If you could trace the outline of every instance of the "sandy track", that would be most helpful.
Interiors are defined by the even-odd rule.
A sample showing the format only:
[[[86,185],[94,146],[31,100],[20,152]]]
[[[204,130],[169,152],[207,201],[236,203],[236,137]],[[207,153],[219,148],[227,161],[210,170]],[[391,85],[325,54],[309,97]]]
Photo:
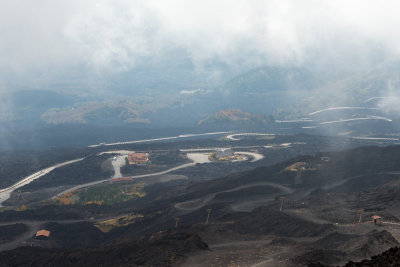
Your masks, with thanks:
[[[258,153],[250,152],[235,152],[235,154],[239,154],[239,155],[241,154],[253,157],[253,159],[249,162],[255,162],[263,159],[264,157],[264,155]]]
[[[209,163],[210,161],[208,157],[208,153],[188,153],[187,156],[189,159],[196,163]]]
[[[120,169],[122,167],[126,164],[125,157],[126,156],[119,156],[115,158],[117,159],[113,159],[112,162],[111,162],[114,169],[114,174],[113,178],[118,178],[122,177],[122,175]]]
[[[277,134],[265,133],[237,133],[235,134],[231,134],[226,136],[227,139],[235,141],[240,140],[240,139],[234,137],[239,136],[274,136]]]

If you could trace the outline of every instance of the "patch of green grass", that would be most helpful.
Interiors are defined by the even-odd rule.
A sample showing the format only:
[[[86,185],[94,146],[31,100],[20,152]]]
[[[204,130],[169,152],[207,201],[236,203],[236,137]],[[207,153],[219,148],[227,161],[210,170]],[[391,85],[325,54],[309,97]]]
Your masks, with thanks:
[[[145,185],[144,183],[116,183],[114,184],[98,186],[91,187],[84,190],[78,191],[76,194],[79,199],[77,200],[77,204],[85,205],[88,204],[100,204],[98,205],[106,204],[108,205],[121,202],[127,201],[133,199],[137,199],[145,196],[143,189]]]

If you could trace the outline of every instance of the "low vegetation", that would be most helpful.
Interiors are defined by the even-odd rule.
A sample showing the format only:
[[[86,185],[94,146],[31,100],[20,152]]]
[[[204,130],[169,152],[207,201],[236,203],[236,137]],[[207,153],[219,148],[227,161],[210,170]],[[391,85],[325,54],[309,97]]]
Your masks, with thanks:
[[[121,227],[122,226],[126,226],[133,223],[139,219],[143,218],[144,216],[140,214],[128,214],[130,215],[126,215],[107,220],[100,222],[96,223],[95,226],[96,227],[100,230],[105,233],[110,231],[115,228]]]
[[[272,115],[267,116],[258,114],[253,114],[243,111],[239,109],[232,109],[220,111],[209,117],[198,122],[198,125],[204,125],[227,124],[231,124],[256,125],[266,125],[274,121],[274,119]]]
[[[305,168],[306,164],[306,162],[297,162],[285,168],[285,171],[292,171],[296,172],[300,170],[303,170]]]
[[[144,183],[115,183],[115,184],[96,186],[77,191],[69,192],[60,196],[55,200],[62,205],[68,205],[72,204],[85,205],[93,204],[102,205],[104,204],[109,205],[116,203],[127,201],[133,199],[137,199],[145,196],[145,193],[142,191],[145,185]]]
[[[307,165],[310,165],[305,162],[297,162],[289,166],[284,169],[286,171],[298,172],[299,171],[313,171],[317,169],[309,166]]]

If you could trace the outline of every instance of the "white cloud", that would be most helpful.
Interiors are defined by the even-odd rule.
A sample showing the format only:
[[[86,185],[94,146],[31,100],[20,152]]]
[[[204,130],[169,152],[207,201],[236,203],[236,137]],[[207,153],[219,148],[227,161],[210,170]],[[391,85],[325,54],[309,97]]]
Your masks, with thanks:
[[[377,104],[378,106],[383,112],[391,114],[396,114],[396,115],[400,114],[400,93],[398,89],[399,83],[398,79],[396,82],[396,80],[394,81],[389,81],[388,83],[387,90],[383,91],[381,96],[377,97],[378,101]]]
[[[270,64],[300,64],[314,61],[347,63],[347,61],[364,62],[377,51],[385,58],[396,59],[400,53],[400,36],[397,32],[400,25],[400,17],[397,13],[400,6],[399,1],[370,1],[366,0],[344,1],[297,1],[293,0],[251,1],[238,0],[234,1],[154,0],[139,1],[131,0],[88,0],[84,1],[72,0],[65,1],[43,0],[32,1],[24,0],[0,1],[0,75],[6,71],[19,72],[30,70],[60,68],[83,65],[98,71],[105,69],[125,70],[138,65],[145,60],[154,60],[175,50],[185,51],[192,61],[199,66],[210,60],[216,59],[232,65],[251,66]]]

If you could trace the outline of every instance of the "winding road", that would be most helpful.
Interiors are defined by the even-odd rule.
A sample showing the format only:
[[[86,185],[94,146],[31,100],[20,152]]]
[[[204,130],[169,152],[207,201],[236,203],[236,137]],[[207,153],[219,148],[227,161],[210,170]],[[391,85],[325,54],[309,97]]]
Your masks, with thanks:
[[[109,143],[102,143],[95,145],[93,145],[87,146],[91,148],[102,146],[110,146],[121,145],[130,144],[141,143],[152,142],[168,140],[178,139],[182,138],[186,138],[202,136],[216,135],[227,134],[232,133],[232,131],[229,131],[225,132],[213,132],[198,134],[184,134],[176,136],[168,137],[157,138],[140,140],[130,141],[121,142]]]
[[[173,206],[176,208],[185,211],[193,211],[201,208],[207,204],[210,201],[218,194],[232,192],[247,188],[249,188],[257,186],[265,186],[265,185],[277,188],[281,190],[283,192],[289,194],[293,192],[294,191],[290,188],[279,184],[268,182],[264,182],[260,183],[256,183],[248,184],[229,189],[210,194],[203,197],[183,202],[177,203]]]
[[[234,133],[236,134],[231,134],[226,136],[227,139],[235,141],[241,140],[234,137],[238,136],[274,136],[277,134],[265,133]]]
[[[154,173],[139,175],[133,176],[129,176],[134,179],[160,175],[166,174],[176,170],[193,166],[195,166],[197,162],[192,162],[194,163],[188,163],[172,168],[168,169],[164,171]],[[79,185],[76,186],[68,189],[60,193],[53,197],[53,199],[66,193],[70,192],[87,187],[88,187],[108,182],[111,182],[113,178],[108,178],[101,180],[92,182]]]
[[[209,163],[208,156],[200,153],[189,153],[187,155],[189,159],[193,161],[192,163],[188,163],[184,164],[162,171],[154,173],[131,176],[130,177],[134,179],[155,176],[162,175],[181,169],[189,167],[194,166],[198,163]],[[115,173],[113,177],[97,181],[87,183],[75,186],[64,191],[60,193],[53,197],[53,199],[66,193],[74,191],[79,189],[96,185],[112,181],[112,179],[122,177],[120,171],[120,167],[125,164],[125,156],[119,156],[112,162],[113,168],[114,166]]]
[[[393,122],[391,121],[393,120],[385,117],[377,116],[369,116],[365,117],[353,118],[347,119],[343,119],[332,121],[323,122],[319,123],[319,124],[323,125],[337,123],[347,122],[351,121],[366,120],[381,120],[389,122]]]
[[[1,204],[5,201],[10,198],[11,193],[17,189],[24,186],[41,177],[49,173],[55,169],[60,167],[63,166],[78,162],[86,158],[79,158],[77,159],[76,159],[57,164],[39,171],[32,174],[24,178],[18,182],[11,186],[3,189],[0,189],[0,206],[2,206]]]
[[[337,110],[380,110],[377,108],[359,107],[330,107],[332,108],[328,108],[312,112],[307,115],[310,116],[320,113],[328,111]]]

